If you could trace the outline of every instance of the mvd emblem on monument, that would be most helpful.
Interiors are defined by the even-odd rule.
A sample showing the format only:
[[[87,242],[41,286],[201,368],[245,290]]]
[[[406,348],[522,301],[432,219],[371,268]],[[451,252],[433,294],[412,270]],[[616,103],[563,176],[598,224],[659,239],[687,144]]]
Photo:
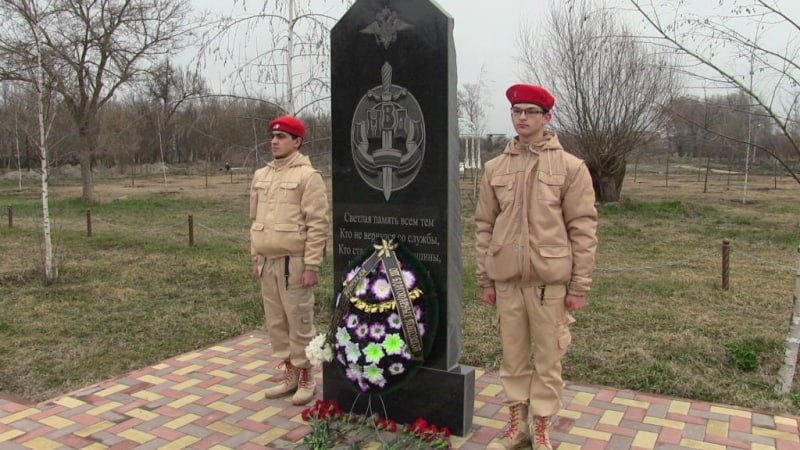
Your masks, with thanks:
[[[385,199],[388,201],[393,191],[401,190],[413,181],[421,168],[425,149],[425,128],[423,115],[419,104],[411,93],[404,87],[392,84],[392,66],[386,61],[381,68],[381,85],[368,90],[358,104],[354,113],[351,130],[351,145],[353,157],[359,175],[372,188],[383,192]],[[377,15],[377,20],[361,32],[377,35],[379,42],[386,48],[397,39],[397,31],[411,26],[396,18],[394,11],[385,9]]]

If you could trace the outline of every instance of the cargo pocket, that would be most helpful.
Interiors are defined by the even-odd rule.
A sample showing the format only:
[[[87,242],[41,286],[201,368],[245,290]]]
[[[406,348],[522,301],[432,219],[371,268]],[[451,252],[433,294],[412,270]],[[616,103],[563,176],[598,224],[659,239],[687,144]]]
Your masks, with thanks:
[[[564,174],[552,174],[540,171],[538,174],[538,182],[537,189],[538,193],[537,198],[540,201],[549,203],[560,204],[561,191],[566,178]]]
[[[521,272],[519,262],[519,249],[518,244],[490,244],[487,254],[484,260],[485,270],[488,277],[495,281],[508,281],[519,276]]]
[[[513,174],[509,175],[495,176],[490,180],[490,184],[498,201],[502,210],[506,210],[514,201],[514,183],[516,175]]]
[[[298,324],[297,333],[299,337],[309,339],[313,338],[314,333],[313,318],[313,305],[304,303],[296,305],[297,322]]]
[[[250,229],[250,233],[251,245],[257,254],[265,254],[266,244],[267,244],[266,239],[267,233],[263,230],[265,230],[265,224],[258,222],[253,222]]]
[[[255,188],[254,192],[256,195],[256,202],[267,202],[267,196],[268,192],[271,182],[260,181],[255,183]]]
[[[278,202],[281,203],[300,204],[300,195],[298,187],[300,183],[294,182],[281,182],[278,186]]]
[[[564,245],[539,245],[533,253],[533,265],[542,281],[547,284],[556,284],[565,283],[569,279],[572,268],[572,258],[570,246]]]

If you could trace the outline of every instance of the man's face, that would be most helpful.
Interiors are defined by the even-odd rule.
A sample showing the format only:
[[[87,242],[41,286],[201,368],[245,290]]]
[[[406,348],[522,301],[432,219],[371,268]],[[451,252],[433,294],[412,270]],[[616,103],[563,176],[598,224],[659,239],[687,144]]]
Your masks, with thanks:
[[[538,105],[526,103],[520,103],[512,106],[511,111],[512,122],[517,133],[522,137],[534,137],[540,134],[551,119],[551,114],[545,111]]]
[[[271,149],[274,159],[280,159],[286,157],[298,150],[302,142],[301,138],[296,138],[286,132],[278,131],[272,132]]]

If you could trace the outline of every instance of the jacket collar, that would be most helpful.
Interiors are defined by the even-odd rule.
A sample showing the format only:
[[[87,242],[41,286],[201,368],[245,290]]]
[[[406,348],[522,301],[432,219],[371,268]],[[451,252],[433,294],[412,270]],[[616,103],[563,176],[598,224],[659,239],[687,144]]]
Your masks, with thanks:
[[[519,144],[518,136],[508,142],[503,152],[504,153],[514,155],[519,155],[529,148],[535,153],[539,153],[546,150],[563,150],[556,133],[550,130],[546,130],[545,133],[546,140],[541,143],[526,147]]]
[[[292,167],[302,166],[306,165],[311,166],[310,159],[306,156],[297,151],[286,157],[281,159],[274,159],[268,163],[268,166],[277,169]]]

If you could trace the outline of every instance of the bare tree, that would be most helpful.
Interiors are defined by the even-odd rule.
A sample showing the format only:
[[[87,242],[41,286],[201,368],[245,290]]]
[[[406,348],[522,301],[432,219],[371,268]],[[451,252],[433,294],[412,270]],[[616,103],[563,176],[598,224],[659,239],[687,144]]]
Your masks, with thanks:
[[[656,41],[677,50],[712,73],[711,80],[742,91],[751,99],[751,105],[763,108],[774,125],[781,131],[792,148],[794,157],[800,158],[800,141],[793,132],[797,125],[794,118],[800,105],[800,43],[795,37],[800,30],[800,18],[792,17],[781,9],[779,2],[768,0],[720,0],[718,7],[713,8],[709,14],[700,14],[688,9],[684,3],[664,2],[649,0],[629,0],[631,4],[657,34]],[[791,167],[787,157],[771,148],[755,143],[756,148],[770,155],[800,184],[800,176]],[[750,147],[753,143],[748,139],[738,139],[728,135],[728,138]],[[770,39],[763,38],[765,31],[769,33]]]
[[[657,136],[665,117],[664,106],[676,92],[677,76],[670,58],[636,40],[611,9],[594,6],[591,0],[571,0],[564,2],[552,2],[549,16],[543,20],[543,27],[522,26],[519,30],[518,44],[523,67],[523,79],[535,81],[551,89],[556,99],[554,123],[558,131],[572,142],[574,151],[584,158],[592,175],[597,198],[601,201],[615,201],[619,199],[628,155]]]
[[[4,0],[0,12],[4,25],[0,32],[0,79],[14,79],[32,82],[29,68],[36,66],[36,52],[29,35],[20,35],[14,32],[18,25],[35,24],[37,19],[31,15],[31,4],[53,18],[40,26],[41,64],[46,76],[63,99],[78,131],[81,143],[79,158],[81,169],[83,198],[88,201],[94,201],[94,186],[91,168],[98,149],[99,112],[120,88],[139,78],[150,62],[177,49],[191,29],[188,24],[189,0],[50,0]]]
[[[326,112],[330,94],[329,66],[330,44],[329,33],[336,19],[323,11],[327,2],[318,0],[302,2],[295,0],[250,0],[235,0],[234,4],[243,8],[243,12],[221,18],[216,28],[208,32],[203,40],[203,52],[231,65],[232,69],[228,77],[240,89],[234,93],[255,92],[257,96],[270,99],[286,113],[299,114],[310,108]],[[255,42],[265,39],[270,45],[261,46],[257,45],[242,47],[238,42]],[[247,12],[247,6],[261,2],[255,12]]]
[[[22,0],[15,5],[29,20],[23,23],[11,24],[9,32],[14,33],[31,43],[29,50],[33,57],[33,65],[22,67],[20,73],[30,79],[36,94],[38,129],[38,155],[41,162],[40,188],[42,210],[43,250],[43,273],[45,282],[50,283],[56,279],[57,273],[52,242],[49,208],[48,163],[47,140],[49,132],[49,125],[53,122],[48,120],[50,101],[52,89],[51,80],[45,74],[44,58],[43,31],[52,21],[57,19],[53,14],[41,10],[35,1],[27,0]]]

